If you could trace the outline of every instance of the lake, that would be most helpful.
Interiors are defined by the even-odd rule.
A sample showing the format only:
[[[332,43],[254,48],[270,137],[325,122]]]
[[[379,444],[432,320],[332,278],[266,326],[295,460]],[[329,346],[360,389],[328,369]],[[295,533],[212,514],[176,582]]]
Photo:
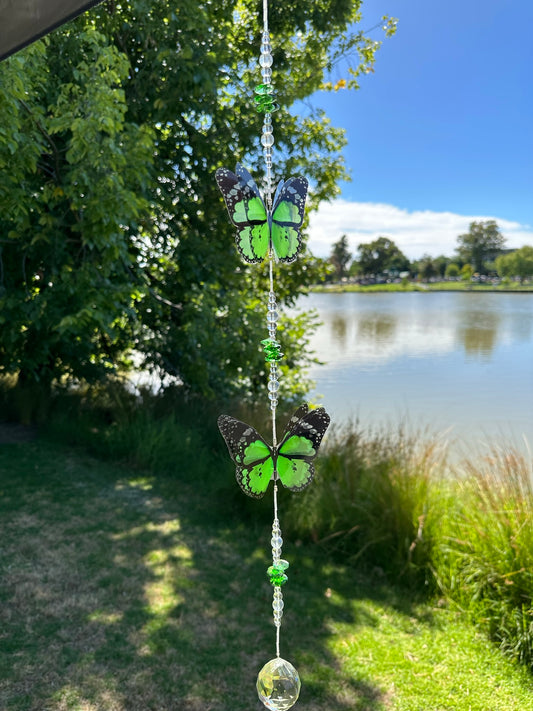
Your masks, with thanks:
[[[501,442],[511,444],[527,454],[529,444],[533,445],[533,293],[399,293],[370,293],[312,294],[299,300],[298,309],[316,309],[323,324],[312,338],[311,346],[324,365],[313,366],[310,373],[317,386],[310,398],[321,396],[320,400],[337,423],[357,418],[361,425],[373,427],[407,421],[415,429],[429,425],[431,432],[445,432],[453,451],[464,455],[485,450],[487,443]]]

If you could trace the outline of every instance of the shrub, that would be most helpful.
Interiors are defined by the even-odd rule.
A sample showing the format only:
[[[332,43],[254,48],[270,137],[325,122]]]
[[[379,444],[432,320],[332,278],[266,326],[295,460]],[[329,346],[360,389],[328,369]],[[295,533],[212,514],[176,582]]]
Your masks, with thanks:
[[[531,467],[524,457],[511,450],[494,448],[482,462],[466,462],[466,477],[457,483],[456,515],[447,519],[438,554],[435,560],[435,572],[443,592],[469,613],[474,621],[489,633],[504,652],[529,666],[533,667],[533,496]]]
[[[442,512],[438,504],[440,476],[434,476],[444,466],[444,451],[435,437],[408,434],[401,428],[392,432],[377,432],[366,434],[353,426],[333,432],[320,459],[315,483],[300,496],[291,500],[289,520],[295,531],[318,542],[331,553],[338,553],[361,566],[381,571],[393,579],[418,584],[431,582],[431,555],[434,529]]]

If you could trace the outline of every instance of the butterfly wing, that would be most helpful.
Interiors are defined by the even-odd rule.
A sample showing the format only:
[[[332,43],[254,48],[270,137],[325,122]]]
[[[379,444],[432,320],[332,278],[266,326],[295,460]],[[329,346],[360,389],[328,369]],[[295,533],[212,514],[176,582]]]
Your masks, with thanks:
[[[322,407],[309,411],[308,406],[304,405],[298,409],[289,422],[287,431],[277,449],[276,464],[277,473],[283,485],[293,491],[299,491],[305,488],[311,481],[315,472],[313,462],[318,452],[323,437],[330,423],[330,417]]]
[[[295,260],[302,247],[302,241],[300,233],[300,228],[303,222],[308,185],[308,181],[302,177],[293,177],[278,186],[273,205],[271,224],[271,237],[274,250],[278,259],[283,262],[289,263]]]
[[[274,473],[274,463],[272,455],[272,450],[254,428],[228,415],[221,415],[218,419],[218,427],[225,441],[232,459],[236,466],[236,479],[244,493],[255,498],[262,498]]]
[[[214,175],[222,194],[232,223],[237,227],[236,242],[238,250],[244,260],[249,263],[258,263],[262,261],[268,252],[270,240],[270,230],[265,206],[256,184],[249,172],[241,165],[237,163],[236,174],[225,168],[219,168]]]
[[[305,403],[299,407],[291,417],[285,429],[286,434],[290,433],[295,427],[309,412],[309,406]]]

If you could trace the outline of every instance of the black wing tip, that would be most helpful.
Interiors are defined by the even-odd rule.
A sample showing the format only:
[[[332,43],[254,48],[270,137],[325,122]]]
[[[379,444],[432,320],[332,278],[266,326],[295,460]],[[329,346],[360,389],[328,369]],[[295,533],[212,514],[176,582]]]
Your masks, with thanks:
[[[260,258],[259,257],[251,258],[245,255],[240,245],[239,234],[237,233],[235,240],[238,252],[243,261],[249,264],[257,264],[263,262],[266,257]]]
[[[278,257],[278,261],[285,264],[290,264],[296,261],[300,253],[301,252],[297,252],[294,256],[284,258]]]
[[[320,405],[316,407],[311,407],[308,403],[304,403],[298,407],[293,416],[294,416],[301,411],[304,413],[302,416],[313,413],[319,412],[323,413],[330,419],[329,415],[326,411],[323,405]]]
[[[266,492],[263,492],[259,494],[254,493],[250,490],[244,487],[239,480],[237,476],[236,479],[242,492],[251,498],[255,499],[259,499],[263,498]]]

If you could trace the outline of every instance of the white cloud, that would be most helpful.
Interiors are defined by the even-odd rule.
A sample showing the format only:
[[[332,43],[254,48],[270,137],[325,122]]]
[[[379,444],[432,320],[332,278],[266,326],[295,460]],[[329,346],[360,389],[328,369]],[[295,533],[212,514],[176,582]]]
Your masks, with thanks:
[[[449,212],[419,211],[411,211],[387,204],[351,202],[341,199],[328,203],[323,203],[317,212],[311,213],[309,231],[309,248],[315,256],[326,257],[331,253],[331,246],[343,233],[348,236],[350,250],[355,254],[358,244],[372,241],[380,236],[386,236],[393,240],[409,259],[417,259],[425,253],[435,256],[442,254],[450,256],[454,253],[457,245],[457,236],[468,231],[469,225],[472,221],[495,219],[507,240],[506,245],[511,248],[533,243],[533,230],[530,226],[492,216],[474,215],[461,215]]]

